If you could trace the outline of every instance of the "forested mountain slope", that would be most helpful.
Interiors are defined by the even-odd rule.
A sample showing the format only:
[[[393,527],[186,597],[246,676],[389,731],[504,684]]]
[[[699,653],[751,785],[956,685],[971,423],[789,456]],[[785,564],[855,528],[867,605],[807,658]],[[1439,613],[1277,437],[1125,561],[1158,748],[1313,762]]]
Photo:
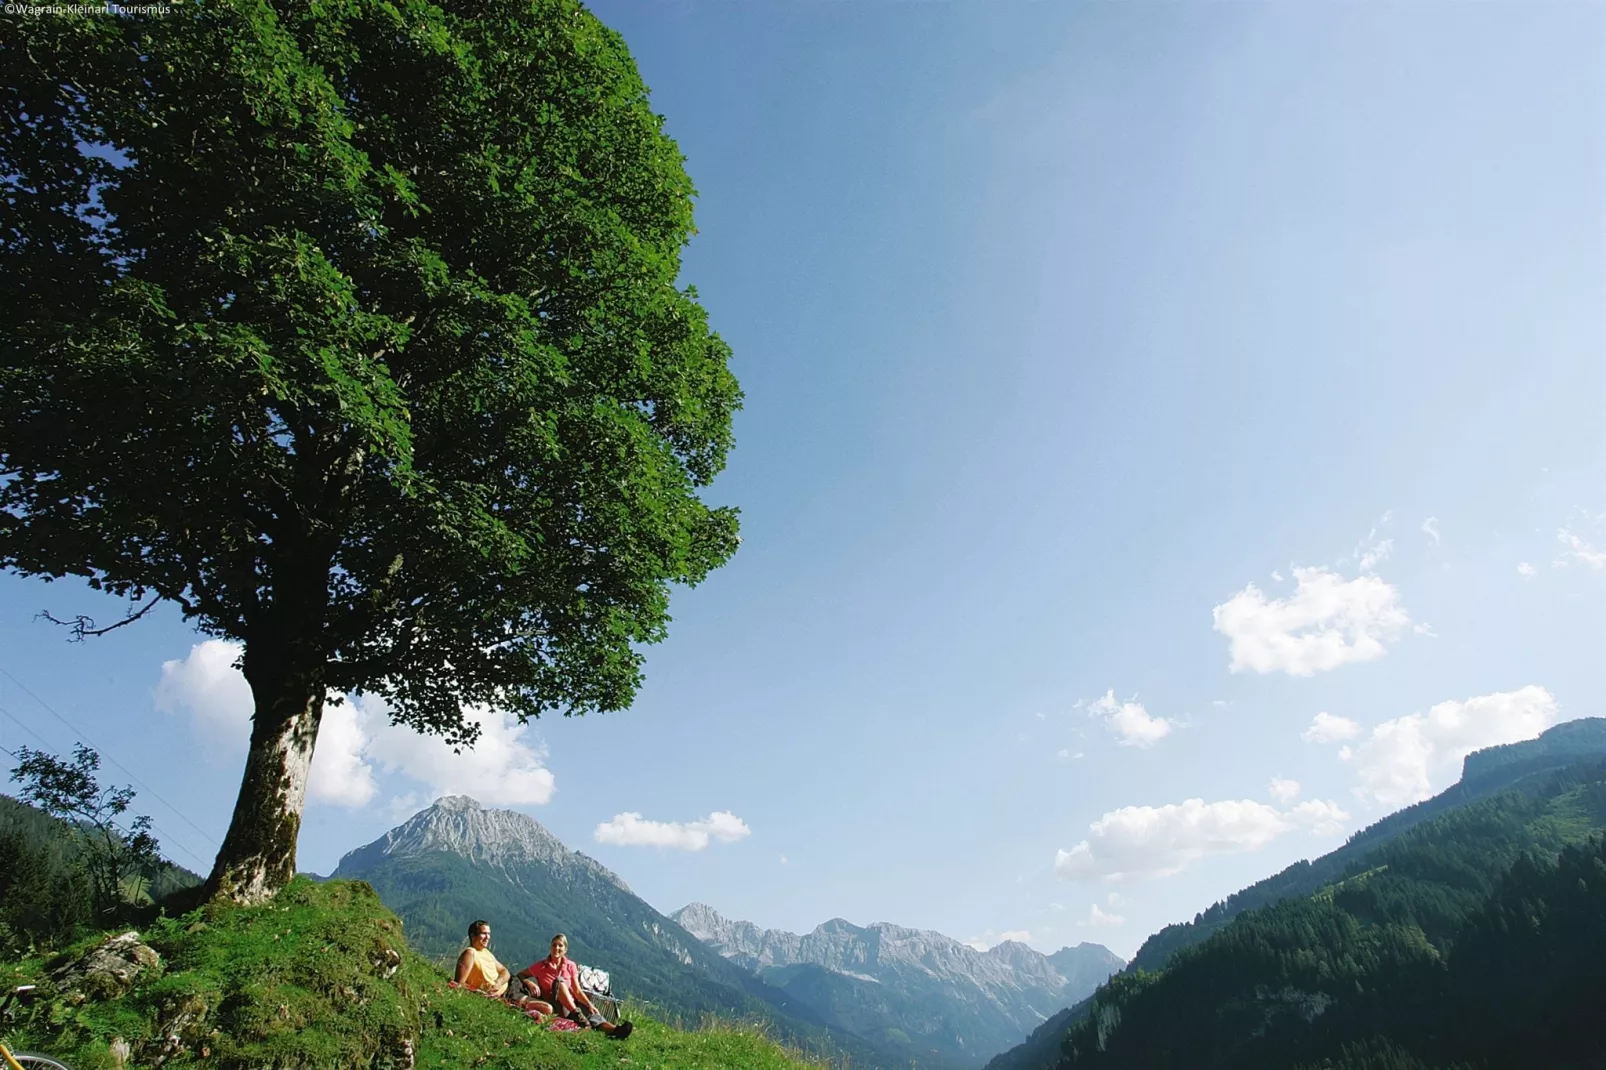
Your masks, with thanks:
[[[60,820],[8,796],[0,795],[0,952],[13,952],[70,941],[80,929],[95,925],[88,881],[78,864],[77,848],[67,826]],[[202,879],[191,871],[167,862],[159,862],[139,869],[141,903],[159,899],[173,891],[198,885]]]
[[[1462,777],[1456,784],[1432,798],[1397,811],[1352,836],[1344,846],[1313,861],[1302,861],[1237,893],[1198,914],[1193,921],[1168,926],[1148,938],[1131,961],[1129,969],[1159,970],[1176,951],[1200,942],[1242,912],[1292,896],[1307,895],[1341,876],[1356,859],[1428,818],[1533,780],[1539,774],[1592,757],[1606,758],[1606,718],[1588,718],[1556,725],[1535,739],[1474,752],[1464,760]]]
[[[1580,1067],[1606,1064],[1606,1030],[1601,1029],[1601,994],[1606,992],[1606,848],[1598,834],[1606,825],[1606,762],[1590,762],[1525,778],[1523,787],[1431,817],[1353,861],[1341,878],[1309,894],[1243,913],[1202,943],[1177,953],[1162,971],[1125,973],[1097,992],[1087,1015],[1071,1029],[1064,1046],[1061,1068],[1175,1068],[1179,1070],[1271,1070],[1297,1066],[1347,1068],[1393,1065],[1430,1067]]]
[[[1606,719],[1590,718],[1557,725],[1536,739],[1479,751],[1465,759],[1461,781],[1435,797],[1392,814],[1351,837],[1344,846],[1316,860],[1300,862],[1217,903],[1188,922],[1165,927],[1146,941],[1125,972],[1157,971],[1182,950],[1202,943],[1246,912],[1293,898],[1307,897],[1351,874],[1369,869],[1372,855],[1419,826],[1427,836],[1453,836],[1448,827],[1431,825],[1432,820],[1508,792],[1530,800],[1548,797],[1556,788],[1556,772],[1586,768],[1606,758]],[[1088,1019],[1095,1002],[1090,998],[1057,1013],[1035,1030],[1025,1043],[990,1060],[987,1070],[1042,1070],[1058,1061],[1067,1032]],[[1552,851],[1565,842],[1577,842],[1599,825],[1574,815],[1562,823],[1569,831],[1540,849]],[[1392,1055],[1381,1055],[1380,1069]]]

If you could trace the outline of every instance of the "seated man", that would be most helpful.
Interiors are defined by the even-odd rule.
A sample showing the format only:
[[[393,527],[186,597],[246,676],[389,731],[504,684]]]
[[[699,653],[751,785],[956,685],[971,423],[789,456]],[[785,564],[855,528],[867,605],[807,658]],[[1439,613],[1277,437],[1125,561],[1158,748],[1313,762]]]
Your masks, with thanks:
[[[509,971],[489,950],[491,930],[487,921],[477,919],[468,928],[469,946],[462,951],[456,966],[456,982],[468,988],[488,993],[500,997],[505,996],[511,979]]]
[[[549,956],[530,965],[518,975],[521,979],[528,978],[535,984],[537,996],[555,1005],[559,1013],[583,1026],[600,1029],[615,1039],[623,1039],[632,1033],[633,1024],[629,1021],[612,1024],[600,1014],[579,983],[578,966],[567,958],[568,941],[564,933],[552,937]]]

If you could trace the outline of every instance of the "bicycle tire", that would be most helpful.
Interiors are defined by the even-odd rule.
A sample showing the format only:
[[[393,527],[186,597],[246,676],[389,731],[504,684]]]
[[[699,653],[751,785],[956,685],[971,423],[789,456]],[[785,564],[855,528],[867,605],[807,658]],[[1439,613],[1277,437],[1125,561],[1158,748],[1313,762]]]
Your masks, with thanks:
[[[25,1068],[33,1068],[33,1070],[72,1070],[67,1065],[51,1057],[36,1053],[24,1052],[10,1052],[12,1059]]]

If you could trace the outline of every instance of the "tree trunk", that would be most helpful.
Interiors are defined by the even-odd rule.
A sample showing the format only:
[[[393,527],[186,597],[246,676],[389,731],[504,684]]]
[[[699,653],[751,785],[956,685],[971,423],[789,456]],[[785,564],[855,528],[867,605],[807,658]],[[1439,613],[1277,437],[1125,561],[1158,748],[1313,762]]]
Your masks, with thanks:
[[[282,645],[270,642],[267,653],[248,643],[243,662],[244,673],[252,688],[255,706],[249,753],[231,824],[206,886],[207,897],[219,895],[242,904],[257,904],[271,897],[295,876],[296,847],[308,779],[325,699],[322,657],[290,658]]]

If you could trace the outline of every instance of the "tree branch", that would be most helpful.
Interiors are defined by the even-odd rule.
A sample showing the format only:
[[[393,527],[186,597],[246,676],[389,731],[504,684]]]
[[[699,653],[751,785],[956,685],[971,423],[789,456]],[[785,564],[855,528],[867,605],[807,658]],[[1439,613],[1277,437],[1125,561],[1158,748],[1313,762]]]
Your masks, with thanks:
[[[57,619],[47,610],[41,611],[35,619],[43,618],[51,623],[71,629],[72,634],[70,642],[80,642],[89,636],[101,636],[141,619],[161,600],[161,595],[156,595],[142,607],[127,614],[125,618],[112,625],[96,629],[94,619],[85,615],[79,615],[70,620]]]

